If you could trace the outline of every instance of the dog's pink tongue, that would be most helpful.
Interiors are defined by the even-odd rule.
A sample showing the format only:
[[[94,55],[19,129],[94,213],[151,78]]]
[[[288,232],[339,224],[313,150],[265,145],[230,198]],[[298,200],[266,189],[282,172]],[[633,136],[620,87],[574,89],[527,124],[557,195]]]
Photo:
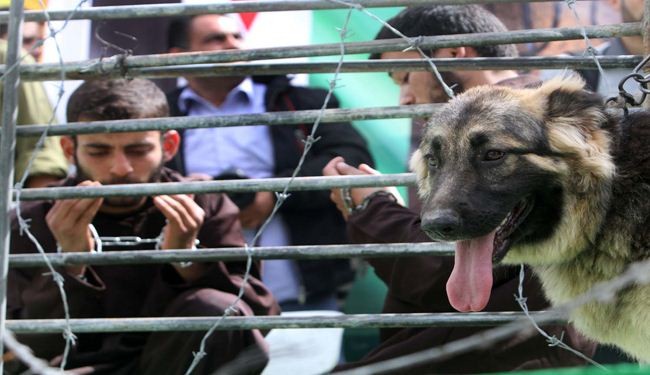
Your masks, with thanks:
[[[475,311],[481,311],[487,304],[490,296],[492,284],[492,266],[493,244],[495,233],[494,231],[485,236],[469,240],[460,241],[456,242],[455,262],[453,270],[446,286],[448,297],[451,304],[454,308],[462,312]]]

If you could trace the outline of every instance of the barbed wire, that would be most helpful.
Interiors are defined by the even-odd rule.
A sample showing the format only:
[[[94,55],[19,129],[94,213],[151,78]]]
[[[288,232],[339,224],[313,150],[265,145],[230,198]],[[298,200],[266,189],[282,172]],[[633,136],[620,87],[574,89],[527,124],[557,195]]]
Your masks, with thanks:
[[[582,22],[576,9],[576,0],[565,0],[565,2],[572,13],[577,23],[581,30],[586,47],[585,53],[592,57],[593,60],[598,69],[600,75],[603,79],[606,84],[609,85],[607,75],[601,65],[597,57],[597,51],[592,45],[586,31],[586,26]]]
[[[338,77],[345,55],[345,46],[344,42],[348,33],[348,27],[352,11],[352,8],[348,12],[343,25],[339,30],[340,42],[340,51],[339,64],[335,72],[333,77],[329,82],[329,87],[320,110],[320,114],[313,123],[311,131],[304,141],[304,148],[301,156],[290,178],[282,192],[276,192],[276,201],[272,211],[258,230],[251,241],[253,246],[264,232],[277,213],[279,209],[290,196],[288,192],[294,180],[300,172],[312,145],[321,139],[315,136],[325,109],[327,108],[334,91],[337,86]],[[194,359],[185,374],[187,375],[191,374],[203,357],[206,355],[205,348],[208,339],[223,321],[228,316],[237,311],[235,306],[241,300],[250,275],[253,259],[249,245],[247,242],[245,249],[247,256],[247,260],[245,272],[240,289],[235,300],[226,308],[222,318],[215,323],[206,334],[201,341],[199,351],[194,353]]]
[[[550,347],[558,347],[568,351],[579,357],[589,363],[603,370],[607,370],[604,366],[563,342],[563,336],[564,332],[562,332],[560,339],[554,335],[552,336],[549,334],[539,326],[531,315],[527,305],[527,298],[524,297],[523,288],[525,277],[525,266],[520,264],[519,283],[515,299],[520,307],[535,329],[541,336],[545,337]]]
[[[20,343],[15,337],[11,331],[5,329],[2,340],[6,346],[16,358],[26,365],[33,374],[46,375],[60,375],[68,373],[60,369],[52,368],[43,360],[33,355],[31,349],[27,346]]]

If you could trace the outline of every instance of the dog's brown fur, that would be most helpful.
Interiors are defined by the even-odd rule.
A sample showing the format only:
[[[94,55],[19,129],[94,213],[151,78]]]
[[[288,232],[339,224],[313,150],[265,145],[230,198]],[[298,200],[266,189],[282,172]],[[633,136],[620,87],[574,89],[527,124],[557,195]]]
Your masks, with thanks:
[[[599,96],[584,90],[582,81],[576,78],[550,80],[537,89],[516,89],[484,86],[473,89],[449,102],[444,109],[432,117],[419,150],[412,157],[411,166],[418,176],[419,193],[423,201],[423,228],[434,239],[457,241],[482,236],[498,227],[515,206],[528,198],[535,204],[516,228],[502,262],[511,264],[526,263],[532,265],[542,281],[547,295],[555,305],[567,302],[591,288],[597,282],[609,280],[622,272],[633,262],[650,257],[650,113],[635,113],[626,118],[613,116],[606,111]],[[573,323],[587,335],[601,342],[615,344],[641,360],[650,361],[650,286],[635,286],[622,291],[613,302],[587,304],[572,314]],[[440,211],[453,217],[441,228]]]

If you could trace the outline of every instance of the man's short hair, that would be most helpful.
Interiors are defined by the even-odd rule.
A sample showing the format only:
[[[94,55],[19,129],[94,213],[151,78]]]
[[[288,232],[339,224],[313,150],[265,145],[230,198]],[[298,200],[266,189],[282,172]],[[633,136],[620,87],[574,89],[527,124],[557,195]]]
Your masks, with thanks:
[[[493,14],[481,6],[475,5],[423,5],[425,6],[410,7],[405,9],[391,19],[387,23],[408,37],[482,33],[491,32],[504,32],[508,31],[504,24]],[[518,57],[517,48],[512,44],[490,45],[473,47],[481,57]],[[400,38],[391,30],[384,25],[374,39],[389,39]],[[371,59],[380,59],[381,53],[375,53],[370,56]]]
[[[144,79],[99,79],[86,81],[74,91],[68,102],[67,109],[67,122],[78,122],[81,116],[94,121],[164,117],[169,116],[169,109],[165,94],[151,81]]]
[[[179,17],[173,19],[170,23],[167,30],[167,49],[176,48],[180,48],[185,50],[189,50],[189,38],[190,28],[192,20],[197,16],[195,15],[191,16]]]

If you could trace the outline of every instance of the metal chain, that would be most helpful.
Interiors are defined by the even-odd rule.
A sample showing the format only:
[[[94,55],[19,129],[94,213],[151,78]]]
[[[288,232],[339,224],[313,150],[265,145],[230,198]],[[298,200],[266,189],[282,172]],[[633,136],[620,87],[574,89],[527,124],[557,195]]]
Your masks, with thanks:
[[[650,74],[645,75],[641,73],[642,69],[647,65],[650,60],[650,55],[647,55],[633,70],[633,72],[624,77],[618,84],[619,96],[608,98],[606,102],[607,104],[612,103],[622,108],[626,117],[628,114],[628,106],[640,106],[645,100],[650,91],[647,84],[650,83]],[[631,79],[635,81],[639,84],[639,91],[642,93],[638,99],[624,88],[625,83]]]

